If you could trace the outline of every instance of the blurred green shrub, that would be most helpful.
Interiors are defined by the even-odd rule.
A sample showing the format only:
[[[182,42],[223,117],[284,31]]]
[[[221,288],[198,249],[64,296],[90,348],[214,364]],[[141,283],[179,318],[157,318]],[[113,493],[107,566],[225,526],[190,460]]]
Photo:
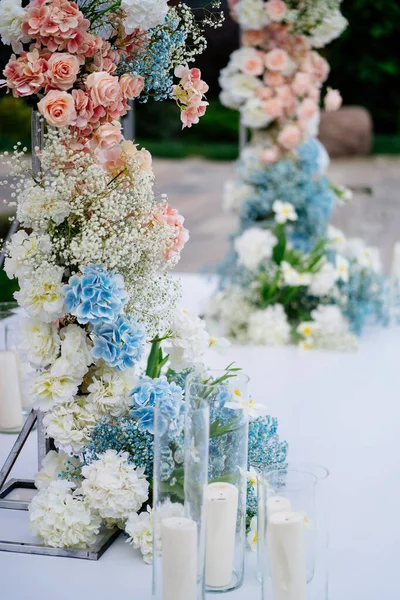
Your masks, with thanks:
[[[30,147],[30,109],[21,98],[14,98],[11,94],[0,96],[0,151],[12,150],[13,146],[19,141],[25,146]]]

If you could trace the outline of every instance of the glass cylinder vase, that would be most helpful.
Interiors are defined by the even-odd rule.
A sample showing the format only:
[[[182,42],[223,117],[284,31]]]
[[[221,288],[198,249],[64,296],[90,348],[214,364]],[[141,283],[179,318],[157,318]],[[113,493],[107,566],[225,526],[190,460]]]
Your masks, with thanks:
[[[259,564],[261,568],[262,600],[328,600],[327,529],[324,512],[324,501],[318,490],[328,476],[328,470],[314,465],[289,465],[287,470],[276,470],[266,469],[258,478],[258,544]]]
[[[185,402],[185,414],[162,409],[162,398],[155,408],[154,423],[153,531],[153,596],[158,600],[204,600],[205,592],[204,578],[205,558],[205,494],[207,483],[209,432],[209,405],[204,402],[195,405]]]
[[[187,378],[186,397],[192,404],[207,400],[210,407],[210,435],[208,481],[206,500],[206,591],[215,593],[226,592],[238,588],[243,583],[246,540],[247,455],[248,441],[248,419],[247,410],[249,402],[247,389],[248,379],[246,375],[233,372],[208,370],[202,373],[193,373]]]

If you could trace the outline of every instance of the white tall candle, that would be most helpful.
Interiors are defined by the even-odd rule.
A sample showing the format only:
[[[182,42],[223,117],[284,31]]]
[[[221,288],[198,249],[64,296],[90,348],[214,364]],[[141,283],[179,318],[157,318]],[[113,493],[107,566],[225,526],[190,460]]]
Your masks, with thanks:
[[[15,353],[8,351],[0,352],[0,430],[11,431],[19,429],[22,425],[22,412],[20,382],[17,359]]]
[[[393,253],[391,271],[391,275],[394,280],[399,279],[400,281],[400,242],[396,242],[393,249]]]
[[[267,518],[278,512],[287,511],[285,512],[291,511],[291,503],[289,499],[285,497],[279,496],[273,496],[267,499]]]
[[[162,557],[163,589],[163,600],[196,600],[197,592],[197,526],[194,520],[182,517],[170,517],[162,520],[161,527]]]
[[[206,496],[206,586],[219,588],[228,586],[232,580],[234,561],[236,531],[238,507],[238,490],[234,485],[223,482],[208,484]]]
[[[277,512],[268,519],[268,534],[267,539],[273,594],[273,600],[306,600],[306,562],[304,528],[304,515],[296,512]]]

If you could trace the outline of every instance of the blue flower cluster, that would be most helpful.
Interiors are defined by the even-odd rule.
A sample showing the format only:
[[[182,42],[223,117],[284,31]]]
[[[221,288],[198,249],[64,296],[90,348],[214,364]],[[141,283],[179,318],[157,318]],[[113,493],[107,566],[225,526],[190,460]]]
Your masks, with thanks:
[[[269,466],[280,468],[286,468],[288,445],[286,441],[280,442],[277,432],[278,422],[276,418],[269,416],[263,416],[251,421],[249,425],[248,465],[258,469],[264,469]]]
[[[331,187],[328,178],[323,174],[326,152],[316,138],[312,138],[297,149],[297,156],[293,159],[282,160],[270,166],[264,166],[253,165],[251,159],[239,162],[239,174],[242,181],[254,187],[254,193],[249,195],[242,205],[240,213],[242,231],[258,222],[270,220],[273,226],[274,218],[271,206],[276,199],[293,204],[298,215],[298,219],[294,224],[294,232],[291,241],[296,248],[306,251],[310,250],[317,239],[325,234],[327,223],[331,216],[335,204],[336,196]]]
[[[92,354],[95,359],[103,359],[108,366],[123,370],[132,367],[141,358],[145,341],[145,329],[130,316],[124,314],[119,316],[115,322],[111,323],[99,323],[94,326],[90,335],[93,342],[93,347]]]
[[[184,413],[183,390],[174,382],[169,382],[165,376],[153,379],[146,376],[141,378],[139,384],[130,394],[133,404],[131,414],[138,419],[138,430],[154,434],[154,415],[156,405],[159,409],[159,418],[157,434],[162,435],[168,431],[171,438],[176,438],[182,432],[184,421]]]
[[[130,72],[144,77],[144,88],[139,98],[139,102],[146,102],[150,96],[157,101],[161,101],[172,97],[173,79],[172,75],[173,63],[173,56],[177,53],[177,49],[185,45],[186,41],[185,31],[177,17],[169,13],[166,18],[165,27],[150,30],[149,35],[149,40],[143,51],[139,51],[133,58],[129,58],[122,62],[120,68],[121,72]]]
[[[124,306],[128,300],[128,295],[124,287],[124,281],[122,276],[116,273],[107,271],[100,265],[92,265],[82,266],[82,275],[75,275],[70,278],[68,284],[63,289],[65,297],[64,301],[68,312],[75,316],[79,323],[95,325],[102,323],[113,323],[123,311]]]

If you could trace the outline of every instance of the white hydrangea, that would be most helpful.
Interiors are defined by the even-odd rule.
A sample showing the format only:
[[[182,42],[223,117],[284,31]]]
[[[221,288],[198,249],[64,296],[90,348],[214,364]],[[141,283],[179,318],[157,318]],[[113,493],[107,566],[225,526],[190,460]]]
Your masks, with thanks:
[[[264,128],[271,122],[271,118],[267,114],[265,110],[263,101],[256,97],[251,97],[253,98],[249,98],[241,108],[241,121],[244,126],[251,128]]]
[[[266,309],[256,311],[250,316],[248,324],[248,335],[249,343],[255,344],[270,345],[276,346],[286,344],[290,341],[290,337],[291,329],[286,316],[283,306],[279,304],[275,304],[267,307]]]
[[[82,484],[82,490],[93,508],[97,509],[104,519],[126,520],[130,513],[138,511],[148,498],[149,484],[142,468],[137,468],[134,464],[129,462],[129,456],[128,452],[118,453],[110,448],[96,460],[82,468],[82,474],[84,478]]]
[[[25,278],[20,281],[20,291],[15,293],[15,297],[18,302],[27,312],[29,316],[37,318],[45,322],[49,323],[63,316],[64,295],[62,289],[63,285],[62,280],[64,269],[54,265],[50,265],[45,263],[35,270],[29,278]]]
[[[348,322],[337,305],[321,305],[311,313],[314,324],[314,330],[308,341],[310,347],[318,349],[325,349],[343,351],[352,351],[357,349],[358,345],[355,336],[351,333]]]
[[[140,549],[143,556],[143,559],[146,564],[151,564],[153,560],[153,525],[152,521],[153,517],[153,510],[148,506],[146,511],[138,514],[133,512],[128,518],[125,526],[125,530],[129,537],[128,538],[127,543],[132,544],[135,549]]]
[[[135,369],[127,369],[123,371],[118,371],[105,365],[101,365],[94,373],[92,380],[88,388],[89,393],[87,400],[95,406],[96,412],[100,415],[118,417],[124,414],[127,410],[131,402],[129,396],[130,393],[136,386],[138,379]]]
[[[48,258],[51,252],[51,243],[50,238],[47,234],[39,235],[35,233],[27,234],[24,230],[20,230],[12,236],[11,241],[8,245],[7,250],[8,255],[5,260],[4,267],[7,275],[10,279],[14,277],[23,278],[30,275],[36,265]]]
[[[172,332],[172,336],[166,341],[166,351],[169,355],[171,368],[177,371],[180,371],[198,362],[209,347],[209,336],[205,328],[205,322],[197,316],[190,313],[179,306],[175,312],[171,328]]]
[[[53,363],[56,359],[59,353],[60,345],[60,340],[56,326],[52,324],[43,322],[38,319],[30,318],[21,319],[17,348],[20,355],[32,365],[36,367],[45,367]]]
[[[88,499],[83,497],[80,490],[74,490],[75,484],[64,480],[58,480],[52,482],[32,499],[29,508],[31,529],[33,534],[43,539],[46,545],[59,548],[89,548],[93,546],[101,527],[102,521],[98,513],[91,508]]]
[[[168,10],[168,4],[167,0],[122,0],[121,7],[125,13],[124,24],[125,30],[127,34],[131,34],[135,29],[148,30],[164,23]]]
[[[31,376],[29,387],[29,391],[35,402],[42,410],[50,410],[54,405],[72,401],[77,392],[81,381],[81,377],[77,377],[75,373],[67,367],[66,363],[59,357],[54,363],[50,369],[36,372]]]
[[[207,319],[212,322],[217,321],[221,324],[224,334],[229,337],[234,338],[241,343],[246,343],[247,339],[247,326],[248,320],[253,310],[252,304],[248,300],[245,290],[241,287],[237,286],[232,286],[226,290],[218,292],[210,301],[207,307]]]
[[[29,227],[39,231],[44,230],[48,225],[50,218],[56,225],[60,225],[66,218],[70,214],[71,210],[68,200],[52,187],[44,187],[32,184],[27,187],[19,194],[18,199],[17,218],[25,227]]]
[[[254,193],[254,189],[251,185],[244,183],[230,180],[225,182],[223,192],[223,205],[224,211],[228,212],[232,212],[235,214],[239,214],[242,204]]]
[[[223,90],[228,92],[233,99],[233,102],[241,104],[246,100],[254,99],[253,97],[256,89],[262,85],[261,80],[254,76],[248,74],[235,72],[219,79]]]
[[[251,271],[255,271],[264,260],[272,257],[273,249],[277,242],[277,238],[271,231],[261,229],[257,227],[253,227],[246,230],[242,235],[235,239],[234,246],[238,256],[238,263],[244,266]]]
[[[76,400],[62,404],[57,404],[49,411],[44,416],[43,421],[46,431],[47,436],[53,438],[57,447],[66,448],[71,448],[73,452],[79,453],[89,440],[89,435],[98,420],[98,416],[93,405],[87,402],[84,397],[77,397]]]
[[[271,21],[270,20],[264,6],[265,2],[262,0],[239,0],[239,2],[235,5],[234,10],[241,28],[245,30],[247,29],[260,30]]]
[[[61,357],[54,366],[52,370],[53,374],[56,375],[67,373],[73,373],[76,379],[80,379],[84,376],[93,360],[86,331],[82,328],[75,324],[71,324],[61,330],[60,334],[61,340]]]
[[[45,457],[42,462],[42,467],[35,478],[35,485],[38,490],[46,489],[53,481],[62,478],[64,479],[71,478],[78,481],[80,475],[81,461],[76,457],[61,450],[59,451],[50,451]]]
[[[348,22],[345,17],[341,14],[340,10],[336,10],[325,17],[313,31],[310,40],[311,45],[316,48],[322,48],[335,39],[340,36],[342,32],[346,29]]]
[[[318,272],[312,275],[311,283],[309,287],[309,294],[320,297],[327,295],[331,291],[335,284],[338,278],[338,271],[336,267],[332,264],[326,261],[324,263]]]
[[[303,273],[299,272],[295,269],[288,263],[286,261],[282,261],[281,265],[281,269],[283,278],[283,284],[289,286],[294,287],[303,286],[307,286],[311,285],[312,277],[311,273]]]
[[[24,36],[22,32],[22,25],[25,15],[25,11],[20,0],[0,0],[0,35],[2,43],[6,45],[11,45],[14,52],[18,54],[23,50],[22,42],[26,42],[30,40],[29,36]]]

